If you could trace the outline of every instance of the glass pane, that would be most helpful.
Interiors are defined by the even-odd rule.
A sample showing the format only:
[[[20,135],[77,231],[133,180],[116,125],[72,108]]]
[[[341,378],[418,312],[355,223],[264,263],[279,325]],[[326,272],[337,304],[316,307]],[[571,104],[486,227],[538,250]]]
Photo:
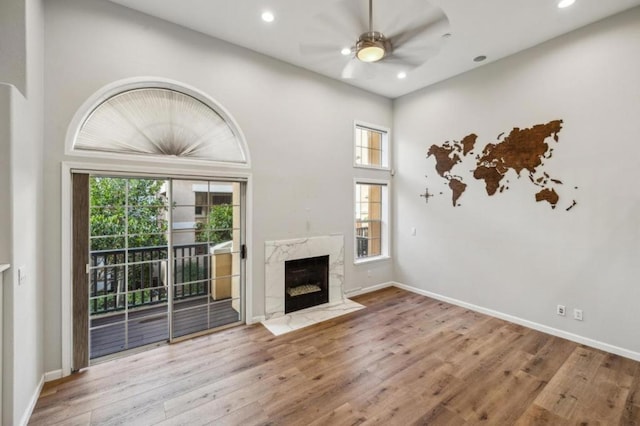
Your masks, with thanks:
[[[90,237],[90,247],[91,253],[98,251],[102,252],[103,254],[111,252],[115,253],[124,250],[126,246],[126,237]]]
[[[382,166],[382,155],[384,132],[358,127],[356,129],[356,139],[355,143],[356,149],[356,164],[363,165]]]
[[[182,283],[174,285],[174,300],[191,299],[195,300],[205,298],[209,295],[209,285],[208,280],[201,280],[199,281],[195,281]],[[178,308],[176,304],[174,308]]]
[[[233,253],[232,254],[232,274],[237,276],[240,272],[241,259],[241,255],[240,252],[235,252]]]
[[[166,247],[168,242],[166,234],[159,234],[139,234],[131,235],[127,238],[128,248],[132,251],[140,252],[141,251],[160,251],[158,252],[166,251]]]
[[[195,244],[193,243],[204,241],[200,236],[201,230],[204,229],[204,222],[200,219],[196,220],[195,211],[195,206],[191,205],[187,206],[180,206],[172,208],[173,220],[173,227],[172,231],[173,243],[178,246],[184,245]],[[176,196],[175,189],[175,183],[174,186],[174,196]],[[183,196],[178,196],[178,198],[186,198]],[[193,198],[193,193],[191,193],[191,198]]]
[[[218,327],[239,321],[239,313],[234,307],[234,301],[230,298],[218,303],[212,304],[210,307],[209,316],[210,328]],[[237,305],[237,299],[236,302]]]
[[[172,180],[172,188],[173,192],[172,194],[174,206],[186,206],[205,205],[209,204],[207,193],[208,194],[208,181],[197,180]]]
[[[208,241],[212,247],[224,247],[224,243],[232,242],[233,236],[233,229],[226,229],[224,230],[213,230],[197,232],[196,234],[199,241]],[[227,244],[228,247],[231,247],[231,244]]]
[[[166,305],[147,310],[129,313],[129,320],[127,325],[128,337],[127,348],[129,349],[162,341],[168,340],[169,336],[168,318]]]
[[[119,265],[125,263],[125,250],[100,250],[98,251],[91,251],[90,256],[90,265],[103,267],[114,265]]]
[[[99,266],[91,269],[89,273],[89,304],[90,314],[98,314],[112,312],[124,308],[124,299],[125,271],[125,265],[110,265],[106,262],[103,266]]]
[[[174,304],[173,323],[173,329],[174,337],[178,337],[194,333],[208,329],[208,307],[206,299],[195,299],[197,300],[184,301]]]
[[[206,256],[209,251],[209,243],[193,243],[191,244],[186,244],[174,245],[174,258],[177,259],[188,258],[198,256]]]
[[[240,297],[242,296],[241,291],[241,275],[233,275],[231,282],[232,304],[233,309],[240,313]]]
[[[206,223],[207,217],[209,214],[209,206],[207,205],[195,205],[194,208],[195,221],[198,222]]]
[[[135,207],[129,207],[127,211],[127,230],[128,234],[152,234],[163,233],[167,231],[167,211],[165,207],[157,207],[137,206]]]
[[[174,261],[174,283],[178,284],[205,280],[209,279],[210,271],[210,260],[209,256],[195,256],[193,257],[188,257],[176,258]]]
[[[125,332],[125,326],[124,322],[114,323],[122,320],[125,315],[118,315],[104,318],[91,320],[90,341],[90,358],[92,359],[118,352],[126,349]],[[93,328],[99,326],[101,328]]]
[[[135,264],[130,264],[128,267],[128,291],[147,289],[162,287],[166,280],[166,262],[162,261],[158,261],[156,262],[150,262]],[[141,297],[149,302],[153,298],[144,296],[145,297]]]
[[[371,202],[381,202],[382,186],[383,185],[368,185],[368,201]]]
[[[382,209],[384,184],[356,184],[355,226],[356,246],[356,257],[359,258],[370,256],[377,256],[382,254]]]
[[[232,204],[226,203],[228,204],[222,204],[212,205],[210,213],[208,219],[206,223],[208,230],[223,230],[233,228],[234,208]]]
[[[369,256],[376,256],[381,254],[381,243],[382,227],[382,223],[378,221],[374,221],[369,223],[369,241],[368,246]]]
[[[239,229],[241,224],[240,222],[241,218],[241,213],[240,215],[241,208],[238,204],[233,206],[232,215],[232,227],[236,229]]]
[[[124,206],[126,202],[127,179],[123,178],[103,177],[96,177],[92,176],[90,179],[90,206],[99,207]]]
[[[231,298],[231,276],[221,276],[211,280],[211,296],[212,300],[217,301],[223,300]]]
[[[109,288],[109,290],[104,292],[96,292],[96,296],[91,296],[89,300],[89,309],[90,315],[97,315],[124,310],[125,295],[124,288],[124,281],[120,282],[120,288],[117,284],[113,287]],[[120,292],[117,291],[119,287]]]
[[[133,207],[151,207],[149,206],[164,207],[167,205],[166,192],[166,185],[164,180],[140,179],[129,179],[128,182],[127,195],[128,193],[127,204]]]
[[[160,246],[148,247],[134,248],[130,248],[127,252],[127,258],[128,262],[133,263],[137,263],[161,260],[164,260],[168,258],[168,248],[165,244]],[[163,240],[166,241],[166,237],[163,236]]]
[[[125,209],[122,207],[90,207],[90,234],[92,237],[97,236],[118,236],[123,234],[126,226]]]

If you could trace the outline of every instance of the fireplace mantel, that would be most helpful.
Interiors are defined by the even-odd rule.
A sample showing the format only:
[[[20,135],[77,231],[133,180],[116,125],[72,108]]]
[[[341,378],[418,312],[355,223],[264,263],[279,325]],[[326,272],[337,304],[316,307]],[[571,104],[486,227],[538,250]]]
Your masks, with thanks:
[[[265,241],[265,315],[267,319],[284,315],[285,307],[284,299],[285,285],[285,261],[300,259],[319,256],[329,255],[329,303],[341,301],[344,299],[343,289],[344,281],[344,235],[331,235],[316,237],[269,241]]]

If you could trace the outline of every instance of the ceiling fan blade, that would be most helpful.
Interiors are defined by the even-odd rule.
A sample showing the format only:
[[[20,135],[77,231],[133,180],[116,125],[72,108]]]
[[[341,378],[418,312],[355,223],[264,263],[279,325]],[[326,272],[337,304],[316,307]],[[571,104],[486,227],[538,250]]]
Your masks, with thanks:
[[[341,75],[342,79],[351,79],[355,78],[355,71],[356,67],[355,63],[358,61],[355,59],[351,59],[346,65],[343,69]]]
[[[398,49],[409,42],[420,39],[421,40],[428,40],[432,42],[438,42],[449,30],[449,22],[446,16],[443,13],[438,19],[429,21],[406,30],[404,30],[389,37],[394,49]]]
[[[350,21],[349,23],[351,27],[354,31],[358,31],[356,37],[365,32],[369,31],[367,16],[368,18],[368,9],[362,8],[362,1],[346,0],[342,2],[344,6],[346,13],[345,17]]]
[[[425,60],[426,55],[404,55],[395,51],[392,53],[387,55],[381,62],[400,65],[410,68],[416,68],[423,64]]]
[[[307,56],[312,56],[322,55],[324,56],[329,55],[339,57],[341,53],[341,47],[335,45],[327,44],[300,44],[300,54]]]
[[[333,39],[344,40],[348,40],[349,43],[354,43],[360,34],[360,26],[354,26],[354,24],[349,16],[345,16],[345,14],[328,11],[326,12],[315,16],[313,24],[309,29],[309,35],[313,37],[317,35],[325,37],[329,36]]]
[[[343,69],[341,75],[342,79],[372,79],[374,76],[373,64],[366,64],[355,58],[352,58],[346,65]]]

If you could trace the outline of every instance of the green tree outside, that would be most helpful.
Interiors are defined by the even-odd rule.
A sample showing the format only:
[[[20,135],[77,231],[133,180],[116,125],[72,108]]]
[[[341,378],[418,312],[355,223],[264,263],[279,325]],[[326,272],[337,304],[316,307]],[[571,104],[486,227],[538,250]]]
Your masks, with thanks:
[[[166,214],[167,208],[165,200],[159,195],[164,182],[163,180],[114,178],[110,177],[90,177],[90,203],[91,207],[90,222],[92,251],[122,249],[126,248],[125,235],[129,235],[128,248],[161,246],[167,244],[166,235],[167,227]]]
[[[233,216],[233,206],[230,204],[218,204],[210,207],[210,211],[206,223],[198,223],[196,226],[196,242],[211,242],[213,245],[232,240]]]

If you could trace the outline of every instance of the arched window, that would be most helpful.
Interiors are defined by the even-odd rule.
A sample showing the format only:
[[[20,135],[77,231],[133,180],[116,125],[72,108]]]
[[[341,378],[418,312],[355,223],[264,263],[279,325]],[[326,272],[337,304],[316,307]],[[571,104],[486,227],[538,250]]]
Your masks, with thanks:
[[[85,113],[80,119],[75,118],[80,123],[73,138],[71,150],[75,154],[107,153],[112,154],[139,155],[156,158],[174,158],[210,161],[235,165],[247,165],[248,161],[244,141],[239,131],[230,118],[219,106],[190,89],[178,87],[174,84],[169,87],[126,87],[120,86],[120,91],[110,94],[105,100],[105,94],[97,95],[102,101],[85,109]]]

